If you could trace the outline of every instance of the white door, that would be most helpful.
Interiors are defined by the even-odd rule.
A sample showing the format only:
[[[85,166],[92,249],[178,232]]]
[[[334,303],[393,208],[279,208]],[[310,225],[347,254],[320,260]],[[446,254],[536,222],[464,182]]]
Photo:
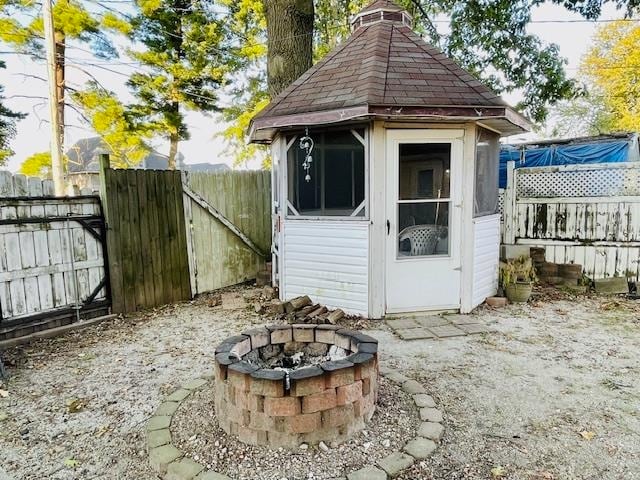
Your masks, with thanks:
[[[460,308],[461,256],[461,193],[463,143],[463,130],[388,130],[386,159],[387,171],[386,313],[392,313]]]

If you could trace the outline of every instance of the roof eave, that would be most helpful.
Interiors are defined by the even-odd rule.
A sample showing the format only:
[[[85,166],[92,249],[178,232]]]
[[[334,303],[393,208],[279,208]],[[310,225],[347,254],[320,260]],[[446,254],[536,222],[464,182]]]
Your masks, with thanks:
[[[482,122],[488,124],[503,136],[508,136],[531,131],[533,124],[525,117],[510,107],[506,106],[414,106],[365,105],[353,107],[313,112],[300,113],[277,116],[258,117],[251,123],[249,137],[250,143],[271,143],[278,130],[293,127],[333,124],[359,119],[380,118],[395,120],[412,120]]]
[[[249,130],[249,142],[254,143],[270,143],[279,129],[291,127],[332,124],[351,120],[362,117],[365,118],[368,114],[368,106],[364,106],[346,107],[346,108],[312,112],[299,113],[276,116],[259,116],[252,121]]]

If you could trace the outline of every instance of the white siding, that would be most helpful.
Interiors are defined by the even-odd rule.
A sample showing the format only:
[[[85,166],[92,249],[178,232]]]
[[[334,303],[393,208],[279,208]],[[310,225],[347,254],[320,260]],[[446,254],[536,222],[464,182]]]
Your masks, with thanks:
[[[368,315],[368,222],[360,221],[329,221],[285,220],[284,225],[284,243],[281,247],[284,261],[283,284],[283,299],[289,299],[302,295],[308,295],[313,301],[331,308],[341,308],[347,312]]]
[[[492,215],[473,219],[473,277],[472,300],[472,308],[482,303],[488,297],[496,294],[498,286],[499,252],[500,238],[500,215]]]

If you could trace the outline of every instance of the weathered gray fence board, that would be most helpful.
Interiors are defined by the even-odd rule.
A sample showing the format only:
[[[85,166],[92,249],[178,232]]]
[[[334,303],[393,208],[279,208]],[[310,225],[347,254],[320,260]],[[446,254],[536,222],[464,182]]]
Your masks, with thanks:
[[[504,242],[546,247],[546,260],[557,263],[575,263],[583,265],[584,273],[593,278],[618,276],[636,280],[640,277],[640,201],[638,181],[640,177],[640,164],[636,163],[625,164],[573,165],[568,166],[508,169],[508,184],[505,190],[503,228]],[[574,177],[589,179],[589,183],[564,181]],[[604,189],[611,195],[601,196]],[[560,191],[563,196],[557,196],[556,191]],[[527,198],[524,194],[536,194]]]
[[[196,198],[185,193],[183,202],[191,204],[185,207],[187,226],[190,230],[190,254],[192,290],[194,294],[213,290],[245,281],[254,278],[270,254],[271,231],[270,208],[270,173],[266,171],[250,171],[242,172],[235,171],[223,173],[199,173],[185,175],[186,190],[191,190],[196,194]],[[205,202],[197,201],[198,196]]]
[[[37,314],[52,312],[82,304],[100,284],[104,276],[104,254],[102,246],[77,218],[65,218],[69,212],[86,218],[101,218],[100,202],[97,197],[71,197],[53,198],[53,182],[0,171],[0,220],[13,223],[0,224],[0,310],[2,314],[1,329],[3,322],[16,321]],[[102,288],[94,300],[106,300],[106,290]]]

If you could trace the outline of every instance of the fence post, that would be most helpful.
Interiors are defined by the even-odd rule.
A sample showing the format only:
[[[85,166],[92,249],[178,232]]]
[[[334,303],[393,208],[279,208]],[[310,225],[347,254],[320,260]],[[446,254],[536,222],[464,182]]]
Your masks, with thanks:
[[[507,161],[507,182],[504,199],[504,243],[510,245],[515,244],[516,228],[516,215],[517,211],[516,202],[516,178],[515,161]]]
[[[185,187],[188,187],[189,183],[189,179],[188,172],[183,170],[181,173],[182,177],[181,188],[181,192],[183,199],[184,216],[186,236],[186,245],[188,257],[189,270],[191,294],[192,298],[199,293],[198,289],[196,248],[195,248],[193,230],[193,224],[192,201],[190,197],[185,192]]]
[[[108,212],[107,189],[106,174],[106,170],[110,168],[110,161],[109,154],[100,154],[98,159],[99,163],[100,195],[102,207],[103,215],[105,219],[105,227],[108,228]]]

